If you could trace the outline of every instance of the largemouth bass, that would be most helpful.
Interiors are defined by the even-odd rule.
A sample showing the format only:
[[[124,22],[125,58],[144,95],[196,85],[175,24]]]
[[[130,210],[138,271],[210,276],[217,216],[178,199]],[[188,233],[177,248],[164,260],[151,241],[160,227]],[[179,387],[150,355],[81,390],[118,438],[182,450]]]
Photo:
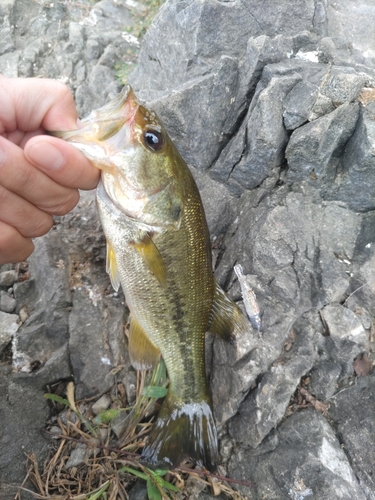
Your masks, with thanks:
[[[107,243],[107,269],[115,290],[122,286],[131,315],[130,320],[129,350],[132,363],[136,369],[150,369],[163,356],[170,381],[167,394],[147,443],[142,452],[141,461],[151,467],[173,468],[188,457],[214,471],[218,461],[217,433],[211,408],[211,400],[205,372],[205,332],[210,331],[216,333],[226,340],[231,340],[245,327],[241,311],[216,283],[212,271],[210,240],[201,199],[192,175],[155,114],[138,102],[131,88],[127,86],[115,100],[95,111],[82,121],[82,129],[57,134],[82,151],[95,166],[102,170],[101,181],[97,189],[97,204]]]

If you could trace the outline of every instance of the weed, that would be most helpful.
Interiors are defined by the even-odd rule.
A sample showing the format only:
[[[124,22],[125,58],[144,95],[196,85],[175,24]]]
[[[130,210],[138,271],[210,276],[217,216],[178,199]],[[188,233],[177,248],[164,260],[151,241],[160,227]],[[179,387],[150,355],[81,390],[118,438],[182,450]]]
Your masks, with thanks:
[[[152,372],[137,372],[137,397],[133,406],[123,406],[125,402],[114,390],[111,398],[112,403],[110,408],[95,416],[91,409],[95,399],[76,402],[74,396],[74,386],[71,381],[66,387],[66,398],[51,393],[45,394],[46,399],[59,408],[64,408],[56,418],[58,428],[54,422],[46,432],[52,439],[52,448],[49,459],[45,462],[43,470],[40,474],[38,460],[35,455],[29,455],[27,461],[27,479],[33,483],[37,493],[32,493],[35,498],[41,500],[124,500],[128,498],[128,493],[137,479],[145,480],[149,500],[177,500],[185,497],[184,489],[192,482],[198,482],[202,489],[210,487],[215,496],[222,492],[228,499],[241,500],[241,495],[230,487],[231,480],[211,474],[207,471],[193,468],[191,463],[171,471],[158,469],[154,471],[139,463],[139,452],[143,447],[152,428],[158,400],[166,395],[168,383],[165,364],[162,359]],[[70,459],[83,450],[83,456],[76,462]],[[20,500],[20,493],[24,488],[23,484],[14,500]],[[122,423],[121,429],[117,428],[119,418]]]

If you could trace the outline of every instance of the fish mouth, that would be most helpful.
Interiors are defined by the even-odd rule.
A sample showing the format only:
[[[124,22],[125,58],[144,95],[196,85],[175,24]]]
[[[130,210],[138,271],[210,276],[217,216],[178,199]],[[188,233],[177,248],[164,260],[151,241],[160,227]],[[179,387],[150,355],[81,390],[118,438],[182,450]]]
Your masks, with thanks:
[[[101,170],[113,173],[113,167],[106,159],[124,146],[124,144],[132,141],[137,112],[140,105],[130,85],[126,85],[117,97],[97,110],[93,110],[88,116],[81,120],[80,124],[80,128],[70,131],[54,132],[50,132],[51,135],[65,140],[70,143],[77,149],[81,151],[93,164],[93,165]]]

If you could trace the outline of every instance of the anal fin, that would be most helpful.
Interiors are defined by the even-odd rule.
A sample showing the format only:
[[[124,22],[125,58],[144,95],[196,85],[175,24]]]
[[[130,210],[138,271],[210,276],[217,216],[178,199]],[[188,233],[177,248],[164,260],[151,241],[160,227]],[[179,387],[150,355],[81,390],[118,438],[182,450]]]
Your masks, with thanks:
[[[106,271],[109,275],[112,286],[116,292],[119,290],[121,284],[120,282],[120,278],[117,263],[113,249],[107,240],[106,253]]]
[[[150,341],[145,332],[136,319],[132,316],[130,320],[129,349],[130,360],[135,369],[140,370],[144,370],[153,368],[156,365],[160,358],[160,350]]]
[[[220,286],[216,283],[215,293],[211,313],[211,322],[208,330],[212,333],[219,335],[224,341],[234,342],[237,335],[246,329],[246,324],[244,316],[242,312],[234,301],[222,290]]]
[[[167,283],[167,276],[166,267],[163,258],[151,237],[147,232],[141,241],[132,243],[148,267],[155,276],[161,285],[165,287]]]

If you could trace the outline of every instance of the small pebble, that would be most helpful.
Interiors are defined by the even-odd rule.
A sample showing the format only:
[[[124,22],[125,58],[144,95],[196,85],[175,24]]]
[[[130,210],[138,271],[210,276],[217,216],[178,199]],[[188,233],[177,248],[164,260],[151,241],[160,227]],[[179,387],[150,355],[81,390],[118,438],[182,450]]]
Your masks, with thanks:
[[[97,415],[103,412],[108,409],[111,403],[111,398],[107,395],[103,395],[100,399],[93,404],[92,408],[93,414]]]
[[[7,287],[12,287],[15,282],[16,282],[18,278],[18,273],[14,270],[10,270],[8,271],[4,271],[0,273],[0,286]]]
[[[16,306],[16,300],[8,295],[5,291],[1,291],[0,294],[0,311],[4,312],[9,313],[13,312]]]
[[[69,424],[68,423],[68,421],[74,423],[76,423],[78,419],[77,415],[73,412],[70,410],[65,410],[60,414],[61,422],[65,425]]]
[[[27,320],[29,316],[25,308],[23,308],[19,311],[19,315],[21,322],[22,320],[22,323],[26,321]]]
[[[87,448],[88,447],[84,444],[78,443],[76,447],[72,452],[68,460],[65,465],[65,468],[68,469],[72,468],[72,467],[80,465],[85,459]]]
[[[52,426],[49,431],[54,436],[50,436],[54,439],[56,439],[59,435],[63,434],[62,429],[58,426]]]

